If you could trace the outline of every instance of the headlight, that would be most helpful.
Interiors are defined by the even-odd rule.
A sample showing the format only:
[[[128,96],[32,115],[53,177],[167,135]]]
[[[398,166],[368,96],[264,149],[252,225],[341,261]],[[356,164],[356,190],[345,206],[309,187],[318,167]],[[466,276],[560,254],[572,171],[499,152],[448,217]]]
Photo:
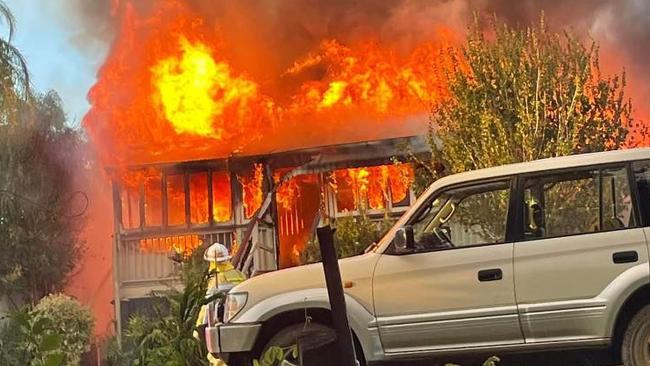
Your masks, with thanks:
[[[228,322],[236,316],[242,309],[245,305],[248,297],[248,293],[229,293],[226,298],[225,304],[224,323]]]

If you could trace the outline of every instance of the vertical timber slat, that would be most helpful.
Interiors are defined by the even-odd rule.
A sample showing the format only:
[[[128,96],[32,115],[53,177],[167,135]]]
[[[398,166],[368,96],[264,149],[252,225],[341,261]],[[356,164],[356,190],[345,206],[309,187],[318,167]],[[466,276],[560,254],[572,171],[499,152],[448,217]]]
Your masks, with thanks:
[[[185,198],[185,220],[186,226],[188,229],[191,225],[191,219],[190,196],[190,184],[189,177],[190,179],[189,173],[185,172],[183,175],[184,192]]]

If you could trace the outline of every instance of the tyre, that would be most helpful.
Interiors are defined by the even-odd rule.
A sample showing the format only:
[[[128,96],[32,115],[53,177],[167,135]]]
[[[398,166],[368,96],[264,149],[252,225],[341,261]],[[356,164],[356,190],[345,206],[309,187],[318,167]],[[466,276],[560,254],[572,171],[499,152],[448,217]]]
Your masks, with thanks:
[[[228,366],[252,366],[253,364],[252,360],[249,354],[247,353],[243,353],[241,354],[231,354],[227,362]],[[222,365],[222,364],[217,363],[216,366],[218,366]],[[223,362],[223,365],[227,364]]]
[[[646,305],[631,319],[624,333],[622,347],[622,359],[625,366],[650,366],[650,305]]]
[[[278,347],[287,350],[296,345],[299,337],[320,335],[335,332],[332,328],[328,326],[316,323],[309,323],[305,328],[305,324],[295,324],[287,327],[281,330],[273,336],[271,338],[264,347],[261,356],[262,358],[271,347]],[[286,365],[299,365],[299,361],[292,352],[286,350],[284,360]],[[355,349],[357,356],[358,364],[362,366],[365,365],[364,359],[360,351],[360,347],[355,341]]]

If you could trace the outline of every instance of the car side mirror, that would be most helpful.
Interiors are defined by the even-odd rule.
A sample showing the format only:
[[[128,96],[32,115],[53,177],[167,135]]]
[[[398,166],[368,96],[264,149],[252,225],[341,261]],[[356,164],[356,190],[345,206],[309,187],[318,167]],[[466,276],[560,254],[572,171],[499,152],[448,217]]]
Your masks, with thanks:
[[[408,251],[415,248],[415,244],[413,226],[407,225],[397,230],[394,240],[395,246],[398,251]]]

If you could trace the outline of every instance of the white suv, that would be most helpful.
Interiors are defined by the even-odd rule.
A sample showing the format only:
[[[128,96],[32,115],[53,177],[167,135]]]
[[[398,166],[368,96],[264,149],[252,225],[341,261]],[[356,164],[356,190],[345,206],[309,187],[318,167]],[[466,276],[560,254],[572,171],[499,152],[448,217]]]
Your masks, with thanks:
[[[479,353],[500,354],[525,351],[613,346],[626,365],[650,366],[650,272],[648,239],[650,232],[650,149],[636,149],[547,159],[451,175],[435,182],[381,241],[364,254],[340,261],[349,319],[354,336],[359,360],[365,363]],[[234,365],[247,364],[271,345],[288,346],[304,331],[305,313],[312,319],[308,329],[325,330],[330,322],[329,306],[321,263],[279,271],[252,278],[234,288],[227,297],[224,321],[206,328],[207,347]]]

